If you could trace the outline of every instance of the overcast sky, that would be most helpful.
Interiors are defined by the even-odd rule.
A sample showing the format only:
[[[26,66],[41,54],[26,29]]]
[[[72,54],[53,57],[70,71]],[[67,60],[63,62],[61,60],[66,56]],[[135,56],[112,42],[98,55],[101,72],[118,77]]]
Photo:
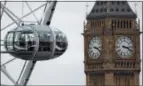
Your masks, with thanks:
[[[85,85],[86,81],[84,71],[84,65],[83,63],[84,59],[84,55],[83,50],[84,52],[83,40],[83,36],[80,34],[83,33],[83,23],[85,19],[85,15],[86,11],[87,10],[88,12],[89,13],[94,3],[94,2],[58,2],[56,8],[55,12],[53,16],[51,26],[59,29],[67,35],[68,41],[68,48],[66,52],[61,56],[60,57],[53,60],[37,62],[37,63],[34,69],[28,84],[31,85]],[[21,69],[24,62],[23,60],[18,59],[5,66],[8,68],[7,69],[14,78],[15,80],[17,79]],[[7,7],[13,11],[14,13],[20,17],[28,12],[30,12],[29,11],[26,5],[24,5],[23,14],[22,13],[22,3],[18,2],[8,2]],[[2,28],[4,27],[12,21],[4,14],[4,15],[1,22],[1,26]],[[137,10],[138,16],[141,20],[142,18],[142,4],[138,2],[137,5]],[[1,74],[2,76],[1,80],[2,84],[12,84],[5,76],[2,72]],[[2,63],[12,58],[11,56],[7,54],[2,54],[1,57]],[[39,6],[44,2],[31,2],[29,3],[32,8],[33,9]],[[3,39],[6,32],[11,29],[15,27],[15,25],[13,25],[6,30],[2,32],[2,38],[0,39]],[[42,9],[35,13],[39,20],[41,18],[42,14]],[[31,15],[24,19],[24,20],[29,21],[33,21],[34,19],[35,18]],[[135,12],[134,3],[135,2],[130,2],[130,5],[133,9]],[[89,4],[89,8],[87,9],[86,9],[86,5],[87,3]],[[142,20],[141,23],[142,25]]]

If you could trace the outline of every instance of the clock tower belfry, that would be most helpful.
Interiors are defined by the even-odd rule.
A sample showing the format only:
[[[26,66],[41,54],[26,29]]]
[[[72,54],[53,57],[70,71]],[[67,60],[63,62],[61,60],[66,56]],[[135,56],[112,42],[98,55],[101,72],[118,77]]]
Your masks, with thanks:
[[[96,2],[91,11],[87,16],[86,19],[87,19],[87,23],[84,27],[84,34],[83,32],[84,40],[84,62],[86,78],[86,85],[89,86],[139,86],[139,82],[140,64],[140,36],[139,29],[138,25],[136,21],[137,16],[136,15],[132,10],[127,1],[96,1]]]

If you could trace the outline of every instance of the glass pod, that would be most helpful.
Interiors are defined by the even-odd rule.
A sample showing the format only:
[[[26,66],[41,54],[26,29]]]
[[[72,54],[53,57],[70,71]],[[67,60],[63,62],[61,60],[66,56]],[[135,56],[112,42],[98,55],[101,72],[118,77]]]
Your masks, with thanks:
[[[56,29],[51,29],[51,28],[47,26],[37,25],[27,25],[25,26],[21,26],[12,30],[8,32],[5,38],[5,47],[7,51],[8,52],[13,56],[17,58],[19,58],[25,60],[47,60],[55,58],[61,55],[66,51],[67,47],[67,39],[65,35],[60,31]]]

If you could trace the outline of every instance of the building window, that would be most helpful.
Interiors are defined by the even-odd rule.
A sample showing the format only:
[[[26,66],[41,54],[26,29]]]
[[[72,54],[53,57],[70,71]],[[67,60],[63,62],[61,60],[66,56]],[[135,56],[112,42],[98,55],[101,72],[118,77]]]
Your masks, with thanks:
[[[120,11],[118,10],[120,9],[116,8],[116,12]]]
[[[97,8],[96,10],[97,14],[99,11]]]
[[[97,0],[97,5],[99,5],[99,2]]]
[[[110,9],[112,13],[114,10],[114,9]]]
[[[122,21],[124,20],[120,20],[120,27],[123,28],[123,24]]]
[[[117,28],[117,21],[115,19],[114,23],[114,27]]]
[[[121,27],[120,26],[120,21],[118,19],[117,24],[117,28]]]
[[[122,1],[123,6],[125,3],[125,1]]]
[[[132,21],[130,19],[129,24],[129,28],[132,28]]]
[[[125,28],[128,28],[128,22],[129,21],[125,20]]]
[[[105,0],[104,2],[105,6],[107,2]]]
[[[122,19],[122,28],[124,28],[124,23]]]
[[[120,3],[120,1],[117,1],[118,6]]]
[[[112,26],[110,27],[114,28],[114,24],[113,19],[111,23]]]
[[[103,5],[103,1],[101,1],[101,5]]]
[[[123,27],[126,28],[126,21],[124,19],[123,23]]]
[[[92,13],[94,13],[94,10],[92,10]]]
[[[101,7],[100,12],[103,12],[103,8],[102,9]]]
[[[127,12],[130,12],[131,11],[129,7],[127,10]]]
[[[104,9],[104,12],[107,12],[107,9]]]
[[[124,10],[126,9],[121,9],[122,12],[126,11]]]
[[[112,26],[112,28],[116,28],[116,20],[112,20],[111,24]]]
[[[121,28],[121,20],[117,20],[119,21],[118,23],[119,25],[118,24],[119,27],[117,28]]]
[[[127,27],[125,28],[129,28],[129,23],[127,19],[126,24]]]
[[[114,1],[112,1],[112,6],[114,3]]]

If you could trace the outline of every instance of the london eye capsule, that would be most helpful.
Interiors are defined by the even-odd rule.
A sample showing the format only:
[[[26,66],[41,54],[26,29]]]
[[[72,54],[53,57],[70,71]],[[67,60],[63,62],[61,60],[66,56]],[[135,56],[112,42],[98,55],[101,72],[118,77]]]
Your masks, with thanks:
[[[60,30],[51,28],[49,26],[39,25],[25,25],[17,28],[15,28],[7,33],[4,44],[6,51],[10,53],[13,56],[17,58],[19,58],[25,60],[37,60],[35,61],[42,60],[47,60],[55,58],[61,55],[66,51],[68,44],[66,36]]]

